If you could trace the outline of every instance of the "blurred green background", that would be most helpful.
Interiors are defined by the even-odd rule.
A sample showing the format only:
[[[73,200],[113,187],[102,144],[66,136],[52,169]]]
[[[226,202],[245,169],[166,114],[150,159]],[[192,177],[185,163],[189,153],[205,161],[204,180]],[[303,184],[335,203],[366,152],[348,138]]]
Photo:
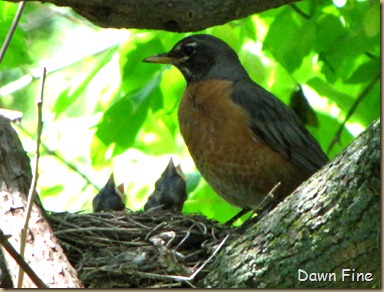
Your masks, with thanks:
[[[171,155],[187,176],[188,200],[184,207],[184,212],[199,212],[222,221],[229,219],[238,211],[215,195],[198,173],[179,132],[177,120],[177,108],[186,83],[176,68],[140,62],[145,57],[169,50],[176,42],[189,34],[127,29],[102,29],[80,17],[70,9],[47,4],[27,3],[20,22],[0,68],[0,107],[23,112],[21,124],[14,125],[29,156],[34,157],[36,138],[37,114],[36,101],[42,67],[48,70],[45,87],[43,116],[44,124],[38,190],[47,211],[90,211],[92,198],[107,181],[112,171],[118,184],[124,183],[128,199],[127,206],[133,210],[141,210]],[[380,114],[380,1],[333,0],[301,1],[220,26],[210,28],[203,31],[223,39],[237,51],[243,64],[253,79],[289,105],[292,93],[301,85],[309,107],[300,102],[300,112],[311,119],[308,127],[331,159],[342,150]],[[1,1],[0,6],[0,45],[3,43],[17,9],[17,4]],[[335,135],[344,122],[340,137]],[[332,141],[336,141],[329,151]]]

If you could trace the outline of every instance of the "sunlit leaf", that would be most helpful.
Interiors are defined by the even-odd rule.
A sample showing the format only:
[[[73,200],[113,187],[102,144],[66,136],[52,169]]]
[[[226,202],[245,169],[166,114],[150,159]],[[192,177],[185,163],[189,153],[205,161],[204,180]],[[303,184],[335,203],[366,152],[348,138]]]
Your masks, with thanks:
[[[267,34],[264,40],[263,50],[268,52],[272,55],[291,73],[300,66],[303,59],[306,55],[308,55],[313,47],[312,44],[315,39],[315,27],[314,23],[306,20],[301,16],[296,14],[290,7],[285,7],[276,17],[274,21],[271,25]]]
[[[361,65],[353,72],[352,76],[348,78],[348,79],[344,82],[352,84],[357,83],[366,83],[375,73],[376,71],[376,75],[380,74],[380,71],[381,63],[379,58],[375,58]]]
[[[143,87],[157,74],[161,67],[146,63],[141,62],[146,57],[160,53],[165,51],[165,50],[159,38],[155,38],[153,34],[145,38],[136,38],[127,42],[125,46],[121,50],[120,62],[122,79],[121,89],[125,92],[132,92],[140,90]]]
[[[198,186],[201,180],[201,176],[200,174],[196,172],[197,173],[187,173],[186,176],[187,192],[188,194],[194,191]]]
[[[108,49],[103,56],[97,63],[93,70],[87,74],[79,85],[75,89],[71,86],[67,88],[63,91],[61,93],[58,97],[54,105],[52,110],[55,114],[55,118],[58,118],[60,114],[61,114],[67,110],[69,106],[70,106],[83,94],[87,87],[89,83],[95,76],[100,70],[103,67],[111,60],[111,58],[116,51],[118,47],[113,47]]]
[[[335,87],[324,80],[318,77],[315,77],[308,81],[307,84],[308,85],[317,91],[320,95],[325,97],[335,102],[343,111],[347,112],[351,106],[351,105],[356,98],[345,92],[343,92],[335,88]]]
[[[240,211],[240,209],[232,206],[223,199],[216,194],[214,192],[206,183],[205,181],[201,181],[198,188],[195,192],[189,194],[188,199],[184,205],[183,212],[190,213],[201,213],[210,218],[214,218],[220,222],[224,222],[230,219]]]
[[[121,153],[134,144],[137,135],[146,118],[149,107],[150,107],[152,98],[158,98],[161,94],[159,86],[161,76],[159,75],[152,79],[145,87],[134,93],[126,95],[116,102],[106,111],[97,127],[96,136],[106,145],[113,143],[115,144],[114,155],[120,154]]]
[[[62,185],[53,185],[55,186],[47,187],[43,187],[41,190],[40,196],[43,198],[51,196],[54,196],[58,194],[64,190],[64,186]]]

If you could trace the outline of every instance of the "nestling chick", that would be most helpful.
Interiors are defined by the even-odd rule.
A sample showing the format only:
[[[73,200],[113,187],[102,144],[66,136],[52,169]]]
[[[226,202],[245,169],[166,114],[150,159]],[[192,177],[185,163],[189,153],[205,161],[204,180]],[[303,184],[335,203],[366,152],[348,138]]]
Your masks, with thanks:
[[[123,184],[116,186],[113,175],[112,173],[107,183],[94,198],[92,203],[93,207],[93,212],[110,211],[121,211],[125,209],[126,197],[124,193],[124,186]]]
[[[179,164],[176,168],[173,161],[171,158],[166,168],[163,172],[160,178],[156,181],[155,185],[155,189],[153,193],[149,196],[148,200],[144,207],[145,211],[150,209],[163,210],[174,210],[181,211],[184,203],[187,199],[186,186],[184,175]]]

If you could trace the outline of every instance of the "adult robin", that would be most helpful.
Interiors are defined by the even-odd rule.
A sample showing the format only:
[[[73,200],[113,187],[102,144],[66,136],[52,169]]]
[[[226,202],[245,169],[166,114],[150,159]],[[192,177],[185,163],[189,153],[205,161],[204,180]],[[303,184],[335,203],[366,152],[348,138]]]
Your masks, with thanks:
[[[186,188],[186,184],[183,172],[182,171],[180,165],[176,166],[175,165],[172,158],[171,158],[167,166],[155,184],[155,188],[154,192],[150,195],[147,202],[144,207],[144,210],[154,209],[159,210],[172,210],[181,211],[185,202],[187,198]]]
[[[112,173],[106,184],[94,198],[92,202],[93,208],[93,212],[110,211],[121,211],[125,209],[126,197],[124,193],[124,186],[123,184],[116,186],[113,175]]]
[[[223,41],[210,35],[199,34],[187,37],[178,42],[169,52],[148,57],[142,61],[152,63],[171,64],[177,67],[185,78],[187,85],[179,106],[178,117],[181,133],[198,170],[212,188],[216,192],[231,204],[247,210],[251,209],[258,210],[269,192],[280,183],[273,193],[275,199],[279,201],[291,193],[329,160],[319,145],[292,110],[272,94],[251,80],[234,50]]]

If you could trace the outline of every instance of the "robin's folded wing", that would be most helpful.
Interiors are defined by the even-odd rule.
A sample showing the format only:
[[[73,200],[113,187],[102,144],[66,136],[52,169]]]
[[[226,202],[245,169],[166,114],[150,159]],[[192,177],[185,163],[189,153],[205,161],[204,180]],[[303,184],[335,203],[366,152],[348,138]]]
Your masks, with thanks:
[[[286,105],[265,89],[252,82],[237,82],[234,87],[232,98],[234,102],[246,110],[249,115],[251,128],[256,140],[262,140],[273,149],[291,160],[297,165],[312,174],[319,170],[322,166],[328,162],[328,158],[321,148],[319,144],[308,131],[296,115]]]

